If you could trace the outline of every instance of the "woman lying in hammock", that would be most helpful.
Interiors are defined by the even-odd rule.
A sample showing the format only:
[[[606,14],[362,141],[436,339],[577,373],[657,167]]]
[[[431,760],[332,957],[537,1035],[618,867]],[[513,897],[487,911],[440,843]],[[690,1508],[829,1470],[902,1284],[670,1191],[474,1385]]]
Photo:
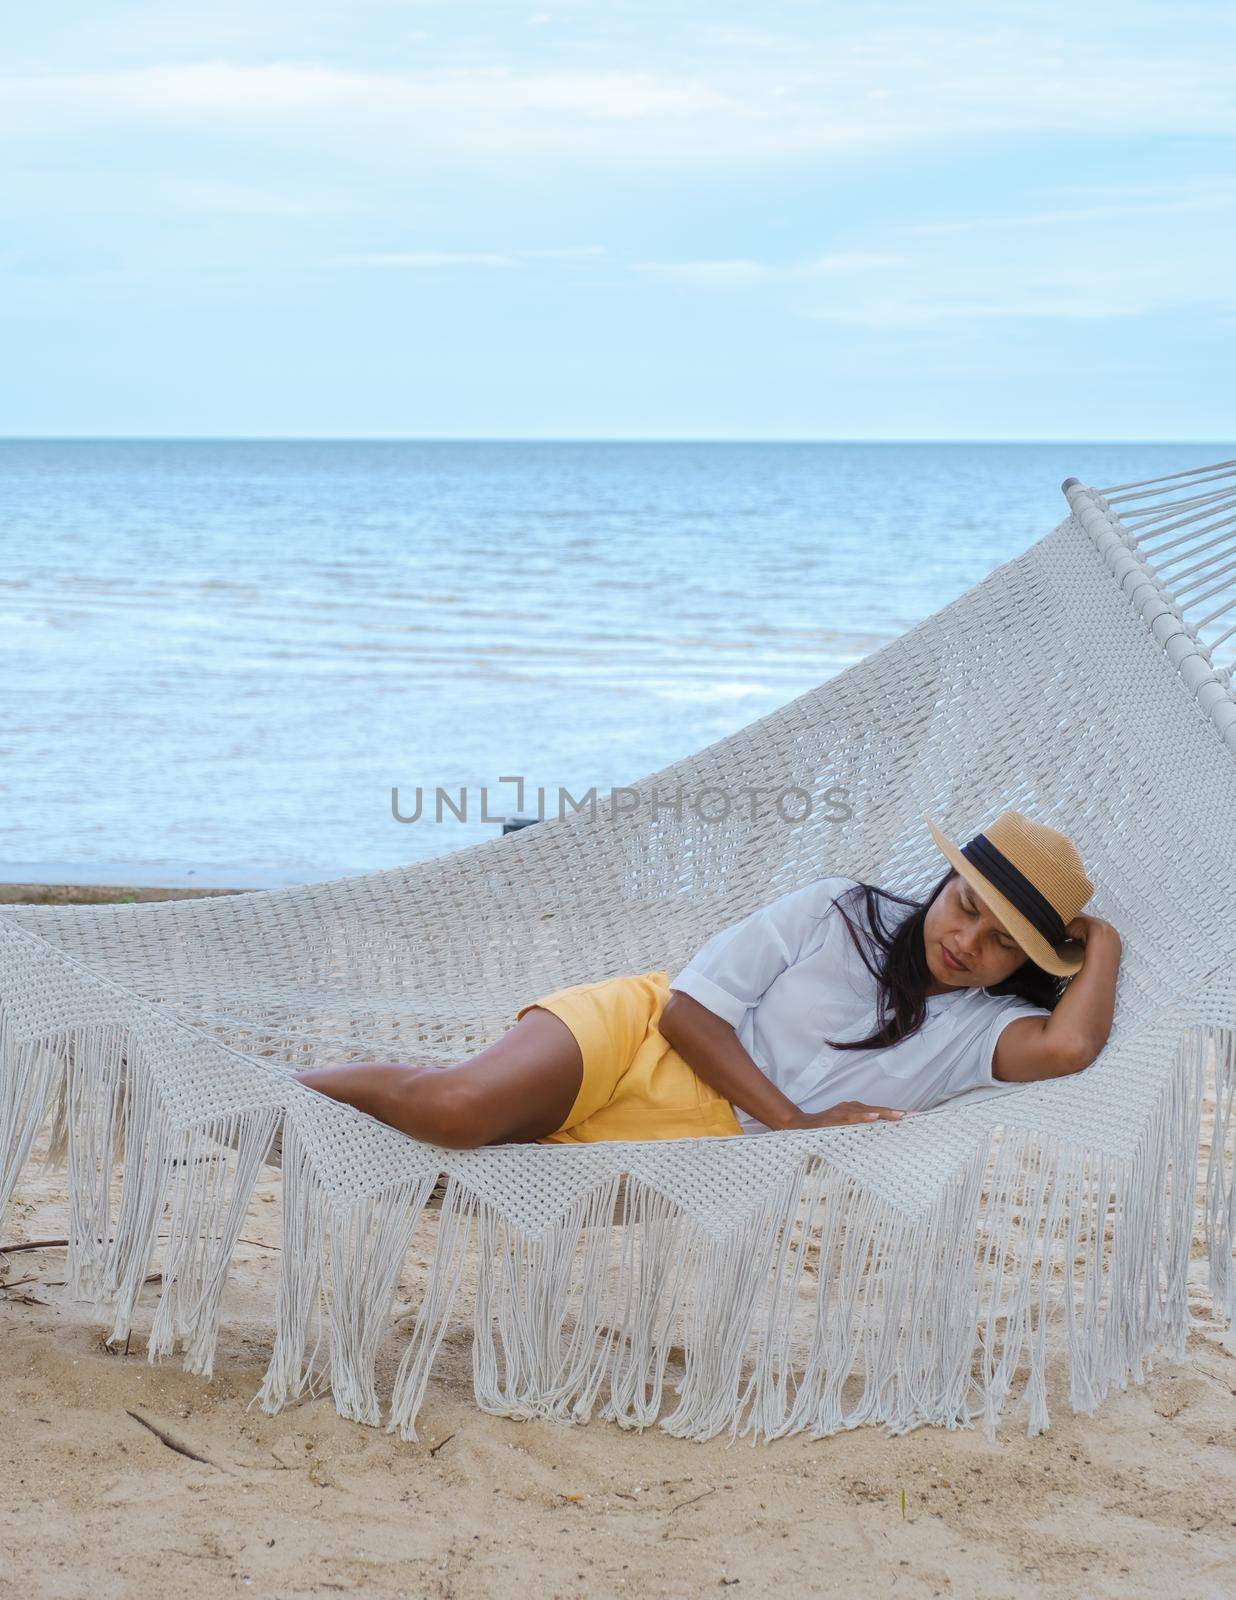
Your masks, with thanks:
[[[978,1086],[1054,1078],[1082,1070],[1097,1058],[1110,1032],[1122,940],[1109,922],[1077,914],[1094,892],[1075,848],[1062,833],[1008,810],[960,850],[926,819],[951,868],[922,903],[845,877],[826,877],[791,891],[712,936],[672,980],[664,970],[619,976],[559,989],[519,1008],[514,1027],[473,1057],[447,1067],[357,1062],[298,1071],[297,1081],[423,1140],[454,1149],[508,1142],[575,1142],[721,1136],[897,1119]]]

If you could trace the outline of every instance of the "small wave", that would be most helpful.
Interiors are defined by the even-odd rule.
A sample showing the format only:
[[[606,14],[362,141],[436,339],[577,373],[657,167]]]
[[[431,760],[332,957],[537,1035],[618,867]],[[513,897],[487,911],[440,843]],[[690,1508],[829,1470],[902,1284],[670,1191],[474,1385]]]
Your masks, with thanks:
[[[644,686],[647,692],[663,700],[694,703],[725,702],[773,693],[771,686],[763,684],[733,683],[684,683],[665,680],[649,680]]]

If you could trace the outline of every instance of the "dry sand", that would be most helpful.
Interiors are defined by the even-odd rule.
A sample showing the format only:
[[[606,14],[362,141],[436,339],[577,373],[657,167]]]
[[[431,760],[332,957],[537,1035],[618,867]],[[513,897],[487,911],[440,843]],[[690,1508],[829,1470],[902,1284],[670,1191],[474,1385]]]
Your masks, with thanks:
[[[585,1426],[513,1421],[479,1412],[472,1401],[466,1317],[448,1335],[426,1395],[417,1443],[340,1418],[327,1395],[267,1417],[251,1400],[266,1364],[279,1236],[279,1174],[268,1168],[254,1197],[225,1301],[213,1379],[186,1375],[175,1356],[151,1367],[143,1348],[159,1286],[147,1285],[127,1355],[104,1346],[105,1331],[81,1304],[62,1303],[63,1247],[0,1254],[1,1593],[64,1597],[366,1594],[377,1597],[712,1595],[732,1587],[738,1595],[1089,1596],[1221,1597],[1236,1594],[1236,1340],[1199,1319],[1183,1365],[1165,1365],[1086,1419],[1069,1411],[1061,1371],[1052,1374],[1052,1430],[1031,1441],[1019,1420],[988,1445],[980,1429],[923,1429],[898,1438],[869,1427],[819,1441],[690,1443],[595,1421]],[[64,1238],[65,1177],[31,1165],[19,1186],[3,1242]],[[409,1324],[393,1320],[379,1363],[379,1393],[387,1392]],[[415,1299],[426,1251],[414,1241],[396,1298],[396,1314]],[[185,1457],[136,1419],[134,1411],[207,1460]]]
[[[103,1327],[82,1304],[61,1302],[64,1247],[0,1254],[0,1596],[203,1599],[221,1595],[421,1597],[695,1595],[983,1596],[1140,1596],[1188,1600],[1236,1596],[1236,1337],[1208,1319],[1199,1295],[1185,1362],[1158,1365],[1146,1384],[1113,1397],[1090,1419],[1070,1411],[1061,1366],[1050,1373],[1051,1431],[1027,1439],[1023,1412],[1006,1418],[994,1445],[978,1429],[925,1429],[897,1438],[869,1426],[823,1440],[691,1443],[595,1421],[585,1426],[513,1421],[479,1412],[472,1399],[468,1320],[457,1313],[425,1395],[417,1443],[342,1419],[327,1394],[268,1417],[251,1401],[266,1368],[278,1257],[280,1174],[267,1168],[253,1199],[225,1299],[213,1379],[186,1375],[175,1355],[151,1367],[143,1352],[159,1285],[145,1288],[128,1352],[108,1350]],[[0,1243],[65,1237],[65,1175],[39,1172],[41,1147],[20,1182]],[[427,1236],[419,1233],[408,1256],[378,1368],[379,1394],[388,1394],[423,1276]],[[182,1455],[132,1414],[136,1412],[205,1461]],[[1194,1281],[1203,1283],[1201,1249],[1195,1248]]]

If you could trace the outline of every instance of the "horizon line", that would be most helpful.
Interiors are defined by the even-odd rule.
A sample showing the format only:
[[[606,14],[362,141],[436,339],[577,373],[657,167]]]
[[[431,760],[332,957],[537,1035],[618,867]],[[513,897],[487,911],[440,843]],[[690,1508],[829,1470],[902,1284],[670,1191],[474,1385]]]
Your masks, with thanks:
[[[697,436],[597,435],[567,436],[545,435],[393,435],[299,434],[295,435],[169,434],[37,434],[33,435],[0,435],[0,443],[203,443],[534,444],[734,444],[851,445],[855,444],[992,445],[1014,444],[1037,445],[1209,445],[1229,442],[1222,438],[1174,437],[1118,438],[1041,438],[989,437],[985,438],[839,437],[720,435]]]

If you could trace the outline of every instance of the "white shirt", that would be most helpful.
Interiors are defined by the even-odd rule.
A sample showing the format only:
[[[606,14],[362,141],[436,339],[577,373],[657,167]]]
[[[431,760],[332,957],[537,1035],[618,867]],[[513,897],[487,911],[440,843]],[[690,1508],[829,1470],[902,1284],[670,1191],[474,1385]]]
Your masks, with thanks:
[[[838,1051],[823,1041],[864,1038],[877,1029],[878,984],[855,948],[846,923],[830,901],[857,882],[849,877],[826,877],[789,892],[711,937],[671,981],[670,988],[686,993],[731,1024],[754,1063],[800,1109],[812,1114],[849,1099],[913,1112],[970,1089],[994,1084],[992,1061],[999,1033],[1016,1016],[1050,1016],[1050,1011],[1016,996],[995,995],[985,988],[967,987],[928,997],[922,1028],[890,1047]],[[882,925],[891,932],[900,916],[913,914],[913,908],[882,902]],[[844,902],[861,932],[867,926],[862,892]],[[735,1114],[746,1133],[770,1131],[736,1105]],[[867,938],[869,952],[878,968],[880,948]]]

